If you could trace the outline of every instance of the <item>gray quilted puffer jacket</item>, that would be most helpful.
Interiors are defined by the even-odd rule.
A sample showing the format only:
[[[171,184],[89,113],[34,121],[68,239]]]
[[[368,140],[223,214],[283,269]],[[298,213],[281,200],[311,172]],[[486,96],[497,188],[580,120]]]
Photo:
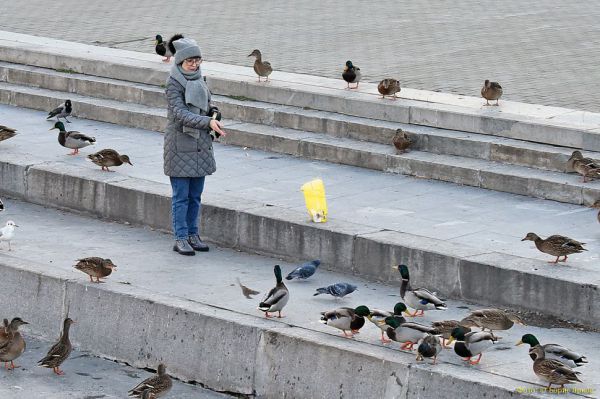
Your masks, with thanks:
[[[211,137],[208,132],[210,119],[207,115],[199,115],[190,111],[185,102],[185,91],[183,86],[173,78],[169,78],[167,83],[166,92],[168,104],[167,123],[164,140],[164,174],[171,177],[198,177],[210,175],[216,171],[216,166]]]

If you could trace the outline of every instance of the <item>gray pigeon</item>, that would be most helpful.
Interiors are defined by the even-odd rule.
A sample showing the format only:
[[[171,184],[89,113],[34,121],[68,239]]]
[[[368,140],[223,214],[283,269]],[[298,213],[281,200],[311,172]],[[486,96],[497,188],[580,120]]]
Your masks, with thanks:
[[[312,296],[316,296],[320,294],[329,294],[335,297],[343,297],[357,290],[357,286],[353,285],[349,283],[337,283],[321,288],[316,289],[317,292]]]
[[[318,260],[313,260],[313,261],[305,263],[295,269],[287,275],[286,280],[291,280],[295,278],[300,279],[306,279],[313,275],[316,271],[321,262]]]

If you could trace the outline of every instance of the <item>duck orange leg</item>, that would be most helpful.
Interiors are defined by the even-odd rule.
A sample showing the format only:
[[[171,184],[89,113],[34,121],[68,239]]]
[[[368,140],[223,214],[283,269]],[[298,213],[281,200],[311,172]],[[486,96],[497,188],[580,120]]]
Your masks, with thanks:
[[[347,330],[342,330],[345,337],[348,338],[353,338],[353,334],[351,333],[349,336],[346,331]]]
[[[384,333],[382,330],[381,332],[381,342],[384,344],[389,343],[392,341],[387,339],[384,337]]]
[[[479,355],[476,361],[470,361],[470,364],[473,365],[479,364],[480,360],[481,360],[482,354],[479,354]]]
[[[565,255],[563,260],[562,261],[562,262],[566,262],[567,260],[567,255]]]
[[[59,367],[54,367],[53,370],[53,372],[57,375],[61,376],[65,374],[64,373]]]
[[[413,343],[409,341],[406,341],[401,347],[401,349],[408,350],[413,350]]]
[[[265,312],[265,317],[267,318],[271,318],[272,316],[268,313],[270,312]]]
[[[550,261],[547,263],[557,264],[559,260],[560,256],[557,256],[556,260],[554,261]]]

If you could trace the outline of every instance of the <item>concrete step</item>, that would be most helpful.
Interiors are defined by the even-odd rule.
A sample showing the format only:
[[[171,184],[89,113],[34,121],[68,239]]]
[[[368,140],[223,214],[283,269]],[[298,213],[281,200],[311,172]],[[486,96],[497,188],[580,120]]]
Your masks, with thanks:
[[[536,311],[583,323],[595,323],[600,315],[598,296],[597,248],[595,215],[585,208],[519,197],[473,188],[466,195],[460,186],[438,187],[443,183],[420,180],[401,183],[404,178],[331,164],[284,157],[273,159],[272,153],[260,154],[215,144],[219,169],[211,179],[210,188],[203,196],[203,236],[219,245],[291,259],[320,258],[326,268],[379,281],[399,281],[388,265],[405,261],[424,266],[415,271],[415,279],[437,288],[442,295],[498,306],[507,306]],[[69,157],[56,142],[55,134],[38,133],[51,123],[44,121],[42,113],[7,107],[2,120],[22,119],[28,121],[21,135],[3,143],[0,155],[0,192],[35,203],[67,209],[170,231],[170,186],[162,171],[161,157],[162,147],[160,134],[82,120],[77,120],[83,131],[96,135],[99,147],[110,146],[130,155],[135,166],[119,168],[118,173],[104,173],[82,157]],[[571,258],[568,267],[547,265],[549,258],[519,240],[530,230],[567,234],[588,243],[589,252]],[[331,220],[324,224],[309,223],[298,188],[302,183],[314,177],[317,172],[327,181]],[[474,207],[483,209],[473,219],[459,214]],[[444,272],[433,274],[425,272],[430,267]],[[474,203],[472,190],[479,190],[475,197],[484,196]],[[394,200],[401,203],[400,209],[394,210]],[[589,312],[580,312],[582,302]]]
[[[204,62],[203,67],[212,91],[216,94],[246,98],[258,101],[304,108],[303,107],[361,117],[496,136],[600,152],[600,115],[581,111],[504,101],[500,107],[484,107],[482,99],[416,90],[405,89],[401,92],[402,98],[396,101],[379,100],[375,84],[365,82],[358,91],[344,90],[345,85],[339,80],[296,74],[275,72],[269,84],[258,84],[251,68]],[[155,55],[87,45],[0,31],[0,61],[29,65],[139,83],[158,85],[164,84],[170,66],[160,62]]]
[[[37,339],[35,332],[40,330],[39,326],[29,325],[20,329],[26,340],[27,349],[16,363],[19,367],[15,370],[10,372],[4,370],[0,374],[0,397],[15,399],[30,399],[34,398],[55,399],[77,399],[88,398],[121,399],[127,396],[127,392],[143,380],[152,376],[153,372],[136,368],[107,359],[94,356],[90,351],[81,351],[76,347],[69,358],[61,368],[65,373],[62,377],[58,377],[49,369],[37,367],[37,361],[43,358],[55,341]],[[203,388],[197,385],[186,384],[173,379],[173,387],[167,397],[182,399],[232,399],[233,396],[217,393]],[[79,323],[71,330],[74,336],[78,335]],[[46,333],[45,336],[52,339],[57,338]],[[61,320],[56,320],[57,327],[61,325]],[[34,320],[21,317],[34,324]]]
[[[415,362],[415,353],[398,350],[398,344],[382,345],[379,341],[379,330],[368,323],[353,340],[342,338],[338,331],[318,322],[320,311],[341,306],[355,307],[362,304],[375,308],[389,309],[398,301],[398,283],[388,286],[322,270],[305,282],[286,282],[291,296],[282,319],[266,319],[255,309],[261,295],[253,300],[245,299],[234,282],[237,276],[247,285],[264,293],[273,285],[272,265],[278,263],[286,274],[296,266],[285,261],[233,251],[213,246],[210,252],[182,258],[171,250],[171,236],[139,227],[101,221],[8,199],[6,213],[21,225],[11,253],[0,251],[0,296],[5,314],[19,314],[32,323],[27,330],[48,340],[55,339],[60,327],[56,322],[68,314],[77,321],[70,337],[77,348],[96,355],[125,362],[136,367],[154,367],[158,361],[167,362],[170,374],[183,380],[195,381],[210,389],[267,398],[291,397],[300,399],[322,397],[371,398],[479,398],[483,397],[512,398],[517,394],[526,398],[550,398],[553,394],[538,391],[543,385],[534,375],[526,348],[514,346],[524,333],[532,333],[545,342],[559,342],[586,355],[591,363],[579,369],[583,383],[575,386],[585,390],[580,394],[566,393],[565,397],[595,397],[600,387],[600,372],[592,363],[600,354],[596,342],[600,337],[598,333],[565,328],[545,319],[534,320],[522,314],[528,325],[501,332],[502,340],[484,355],[480,366],[468,366],[449,349],[440,354],[437,365]],[[119,267],[103,284],[91,284],[85,275],[73,269],[74,258],[92,255],[110,257]],[[315,288],[340,279],[356,284],[360,289],[341,300],[312,295]],[[445,319],[459,319],[479,305],[448,301],[448,311],[428,312],[418,322],[425,323]],[[76,359],[65,362],[65,370],[72,372]]]
[[[248,123],[233,123],[226,125],[231,135],[223,139],[224,143],[343,164],[443,181],[569,203],[591,205],[600,197],[600,181],[582,183],[579,175],[554,172],[484,160],[416,151],[396,156],[393,146],[374,143],[366,143],[355,139],[329,136],[315,133]],[[160,108],[119,101],[86,97],[76,94],[44,89],[0,83],[0,103],[42,110],[49,110],[69,96],[78,105],[75,116],[151,130],[162,131],[166,123],[166,111]]]
[[[274,104],[224,96],[215,96],[214,101],[228,119],[325,134],[335,137],[341,137],[389,145],[396,130],[401,129],[409,133],[415,142],[412,149],[438,154],[467,157],[562,172],[567,172],[566,162],[573,149],[479,134],[420,126],[345,115],[338,113]],[[61,72],[49,69],[18,64],[0,63],[0,82],[78,94],[85,97],[100,98],[144,105],[154,108],[166,108],[164,88],[156,86],[73,73]],[[600,153],[585,152],[585,156],[600,159]]]

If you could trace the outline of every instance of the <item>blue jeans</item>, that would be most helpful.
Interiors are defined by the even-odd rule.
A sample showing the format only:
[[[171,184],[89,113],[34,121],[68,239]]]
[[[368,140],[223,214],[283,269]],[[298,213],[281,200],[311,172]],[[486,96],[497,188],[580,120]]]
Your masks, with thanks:
[[[185,177],[170,177],[172,189],[172,211],[173,229],[176,239],[180,239],[187,240],[188,236],[199,235],[198,222],[201,206],[201,196],[204,187],[205,177],[195,177],[191,178]]]

